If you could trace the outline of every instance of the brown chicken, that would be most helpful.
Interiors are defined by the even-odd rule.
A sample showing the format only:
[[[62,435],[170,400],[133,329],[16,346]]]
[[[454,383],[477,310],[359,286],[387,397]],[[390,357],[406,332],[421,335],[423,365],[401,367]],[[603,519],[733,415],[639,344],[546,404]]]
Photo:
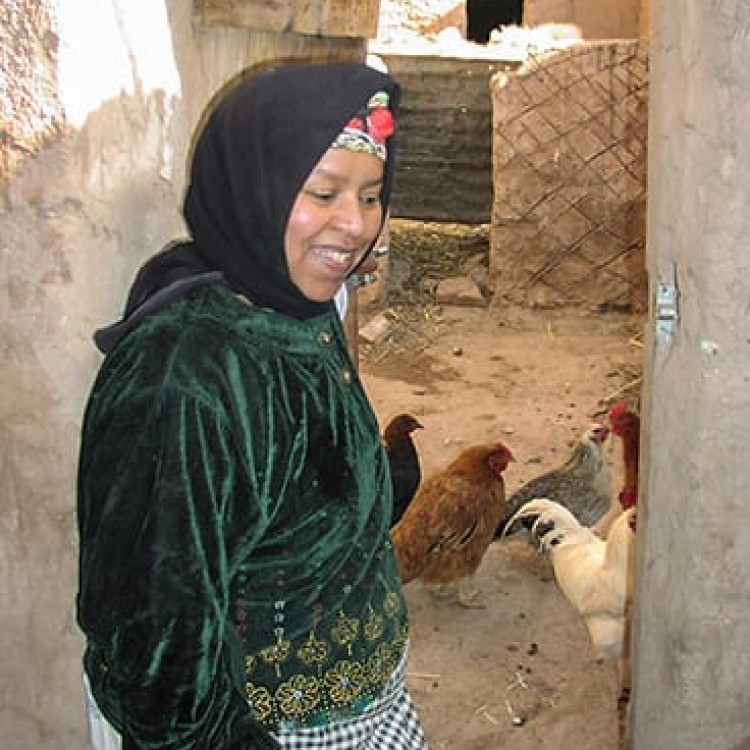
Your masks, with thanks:
[[[434,473],[424,480],[401,520],[390,533],[404,583],[420,578],[432,593],[441,593],[447,585],[455,586],[459,604],[466,607],[483,607],[478,590],[473,587],[473,577],[491,541],[505,506],[505,487],[503,473],[514,458],[509,448],[501,442],[471,446],[461,451],[448,466]]]
[[[383,433],[383,441],[388,458],[393,492],[393,505],[391,527],[395,526],[402,516],[415,494],[421,480],[421,468],[418,452],[411,435],[415,431],[424,427],[412,414],[402,413],[390,420]]]

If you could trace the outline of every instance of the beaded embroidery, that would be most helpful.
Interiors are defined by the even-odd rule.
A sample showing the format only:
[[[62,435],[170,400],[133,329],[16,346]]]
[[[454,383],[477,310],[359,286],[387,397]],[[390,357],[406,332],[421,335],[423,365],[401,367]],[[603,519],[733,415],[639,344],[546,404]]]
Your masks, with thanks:
[[[408,629],[403,614],[402,599],[396,592],[389,592],[383,600],[381,612],[371,606],[363,620],[340,611],[327,634],[316,632],[317,621],[302,643],[295,648],[292,643],[277,636],[277,641],[260,650],[258,658],[248,654],[245,659],[246,695],[259,721],[271,727],[286,726],[317,726],[356,716],[378,696],[398,665],[407,643]],[[274,688],[253,682],[262,663],[272,667],[277,678],[282,679],[284,673],[292,673]],[[358,645],[366,646],[362,660],[351,658]],[[386,637],[391,628],[390,640],[378,644],[381,638]]]

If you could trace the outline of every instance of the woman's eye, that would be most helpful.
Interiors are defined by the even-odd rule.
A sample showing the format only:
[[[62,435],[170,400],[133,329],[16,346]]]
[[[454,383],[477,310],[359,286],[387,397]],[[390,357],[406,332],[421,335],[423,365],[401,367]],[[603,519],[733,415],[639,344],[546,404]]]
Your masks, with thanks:
[[[364,204],[368,206],[374,206],[380,204],[380,197],[379,193],[374,193],[376,194],[363,195],[361,199]]]
[[[327,202],[333,199],[335,193],[331,191],[323,190],[311,190],[307,192],[316,200],[323,202]]]

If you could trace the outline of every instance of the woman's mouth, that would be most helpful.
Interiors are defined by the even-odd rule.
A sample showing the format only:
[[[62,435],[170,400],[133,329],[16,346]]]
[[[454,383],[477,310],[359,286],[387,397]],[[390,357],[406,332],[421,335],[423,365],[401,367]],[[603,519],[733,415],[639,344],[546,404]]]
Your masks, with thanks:
[[[321,258],[327,267],[338,274],[345,276],[353,266],[356,259],[356,253],[349,251],[331,247],[319,246],[315,251],[317,255]]]

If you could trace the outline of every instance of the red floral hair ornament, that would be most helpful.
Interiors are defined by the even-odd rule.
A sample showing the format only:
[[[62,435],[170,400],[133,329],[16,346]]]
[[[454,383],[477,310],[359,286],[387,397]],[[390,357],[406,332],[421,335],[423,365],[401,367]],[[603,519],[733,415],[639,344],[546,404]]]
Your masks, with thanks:
[[[331,146],[333,148],[343,148],[351,151],[373,155],[385,162],[387,156],[386,141],[393,133],[395,129],[395,120],[388,107],[389,97],[385,91],[379,91],[371,97],[366,107],[348,122]]]

